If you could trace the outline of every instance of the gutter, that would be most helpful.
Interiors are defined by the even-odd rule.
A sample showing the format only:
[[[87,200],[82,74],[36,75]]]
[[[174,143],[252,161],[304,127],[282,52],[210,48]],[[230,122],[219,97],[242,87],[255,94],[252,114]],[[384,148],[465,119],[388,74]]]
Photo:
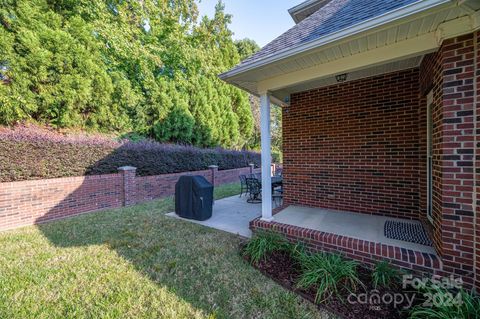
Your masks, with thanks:
[[[420,0],[416,2],[362,22],[347,28],[335,32],[293,48],[289,48],[282,50],[275,54],[262,58],[259,60],[247,63],[219,75],[219,78],[225,81],[235,76],[257,68],[262,67],[310,50],[323,46],[359,33],[367,31],[386,24],[427,10],[440,5],[458,2],[455,0]]]

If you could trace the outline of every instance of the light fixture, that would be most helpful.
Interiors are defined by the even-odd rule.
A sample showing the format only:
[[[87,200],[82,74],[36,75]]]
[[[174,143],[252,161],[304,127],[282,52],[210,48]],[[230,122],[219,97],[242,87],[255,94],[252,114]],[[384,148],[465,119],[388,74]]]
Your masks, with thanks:
[[[335,76],[337,82],[345,82],[347,79],[348,74],[346,73],[342,74],[340,74]]]

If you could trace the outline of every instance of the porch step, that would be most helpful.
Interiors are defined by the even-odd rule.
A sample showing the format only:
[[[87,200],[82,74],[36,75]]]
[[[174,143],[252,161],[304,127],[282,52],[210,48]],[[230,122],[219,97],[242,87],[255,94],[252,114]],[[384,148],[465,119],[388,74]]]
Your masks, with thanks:
[[[419,275],[434,274],[443,274],[443,265],[440,259],[436,254],[414,250],[388,244],[384,244],[316,230],[280,223],[275,221],[269,222],[257,218],[250,222],[250,227],[253,232],[260,230],[272,230],[286,236],[290,241],[297,242],[301,241],[307,245],[310,250],[317,251],[335,252],[343,255],[348,258],[357,260],[368,266],[372,266],[380,260],[388,259],[392,265],[402,268]]]

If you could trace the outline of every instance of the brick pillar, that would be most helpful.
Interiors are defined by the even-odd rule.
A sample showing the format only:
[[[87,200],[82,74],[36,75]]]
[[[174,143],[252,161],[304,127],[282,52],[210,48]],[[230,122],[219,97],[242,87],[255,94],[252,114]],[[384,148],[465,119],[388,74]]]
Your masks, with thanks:
[[[122,175],[123,179],[123,206],[130,206],[135,204],[136,203],[135,198],[135,187],[136,167],[126,166],[118,168],[119,173]]]
[[[214,165],[210,165],[212,166],[209,166],[209,168],[211,171],[211,181],[212,185],[216,186],[216,176],[218,172],[218,166]]]
[[[444,265],[444,270],[457,276],[462,276],[465,284],[469,286],[474,284],[475,250],[475,213],[474,209],[475,179],[474,165],[475,143],[475,97],[474,82],[475,77],[474,56],[475,47],[474,34],[469,34],[455,38],[445,40],[441,48],[441,93],[441,102],[436,123],[441,140],[438,146],[440,150],[438,160],[439,167],[435,167],[441,175],[441,192],[437,195],[441,202],[441,212],[440,229],[442,245],[442,254]]]
[[[253,174],[254,172],[255,164],[251,163],[250,165],[249,163],[250,170],[250,174]]]

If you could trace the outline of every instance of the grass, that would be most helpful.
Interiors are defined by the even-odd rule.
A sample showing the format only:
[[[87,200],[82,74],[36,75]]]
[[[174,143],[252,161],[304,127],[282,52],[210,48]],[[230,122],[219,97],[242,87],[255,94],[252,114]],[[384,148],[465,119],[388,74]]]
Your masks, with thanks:
[[[216,199],[220,199],[233,196],[235,195],[239,195],[241,190],[240,185],[239,183],[234,183],[230,184],[227,184],[220,187],[215,187],[214,192],[214,198]]]
[[[84,215],[47,224],[0,233],[0,318],[194,318],[328,318],[328,314],[321,311],[262,275],[243,260],[239,253],[242,238],[164,215],[174,210],[172,198],[169,198],[132,207]],[[215,195],[216,199],[237,193],[238,184],[217,188]]]

